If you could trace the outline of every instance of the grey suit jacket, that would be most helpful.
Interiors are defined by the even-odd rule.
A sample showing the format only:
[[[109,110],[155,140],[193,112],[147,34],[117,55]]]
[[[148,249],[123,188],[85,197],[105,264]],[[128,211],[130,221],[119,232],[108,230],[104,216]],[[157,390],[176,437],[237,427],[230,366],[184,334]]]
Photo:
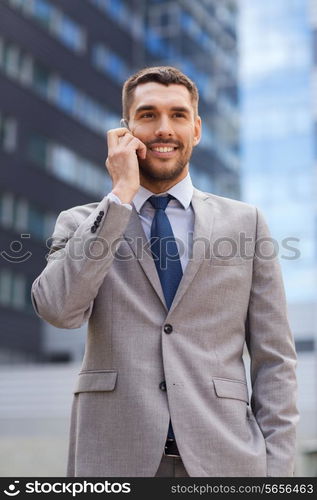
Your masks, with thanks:
[[[61,213],[57,220],[47,266],[32,285],[32,300],[37,314],[56,327],[77,328],[88,320],[88,330],[85,354],[74,392],[69,445],[68,476],[154,476],[162,457],[170,416],[181,456],[189,476],[292,476],[294,467],[295,429],[298,418],[295,400],[296,386],[295,371],[296,359],[292,337],[287,321],[284,291],[277,257],[269,258],[272,249],[266,224],[256,208],[241,202],[201,192],[195,189],[192,201],[195,218],[193,252],[171,307],[168,312],[154,263],[137,213],[104,198],[100,202],[72,208]],[[242,357],[245,343],[250,353],[252,396],[248,395],[246,372]],[[90,230],[99,214],[99,225],[94,233]],[[166,380],[166,391],[161,390],[160,383]]]

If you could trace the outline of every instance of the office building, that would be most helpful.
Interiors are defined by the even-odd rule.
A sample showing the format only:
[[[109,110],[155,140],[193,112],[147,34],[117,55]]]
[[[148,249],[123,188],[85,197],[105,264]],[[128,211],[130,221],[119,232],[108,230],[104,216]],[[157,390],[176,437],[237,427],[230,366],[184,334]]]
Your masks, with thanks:
[[[30,302],[30,289],[32,281],[43,269],[55,220],[60,211],[100,199],[111,189],[110,179],[105,170],[106,147],[105,130],[119,126],[121,110],[121,85],[132,72],[146,65],[169,64],[177,66],[196,81],[201,94],[200,109],[204,124],[202,142],[193,155],[192,178],[197,187],[230,197],[239,197],[239,166],[237,92],[236,2],[232,0],[193,2],[189,1],[95,0],[1,0],[0,5],[0,216],[1,235],[0,278],[0,303],[1,325],[0,357],[3,361],[80,359],[83,353],[85,337],[84,329],[67,332],[53,328],[36,317]]]
[[[317,0],[267,0],[261,3],[250,0],[241,0],[240,35],[241,69],[241,100],[242,120],[241,132],[242,196],[245,201],[255,204],[263,211],[267,219],[278,250],[284,278],[291,326],[294,333],[298,355],[299,405],[301,416],[299,431],[301,442],[311,442],[307,449],[303,444],[303,453],[313,454],[313,447],[317,450],[317,429],[316,425],[317,399],[316,371],[317,367],[317,254],[316,225],[317,208],[316,201],[316,136],[316,113],[317,52],[316,48]]]

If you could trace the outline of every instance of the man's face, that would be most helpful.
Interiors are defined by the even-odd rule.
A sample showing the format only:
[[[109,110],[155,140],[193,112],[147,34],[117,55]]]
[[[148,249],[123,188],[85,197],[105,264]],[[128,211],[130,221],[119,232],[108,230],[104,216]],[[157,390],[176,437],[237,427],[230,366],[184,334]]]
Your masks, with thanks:
[[[147,146],[147,154],[145,160],[139,158],[140,176],[152,184],[161,181],[173,181],[177,182],[186,176],[193,147],[199,142],[201,133],[201,121],[199,116],[195,116],[190,94],[186,86],[175,84],[165,85],[154,82],[149,82],[137,86],[134,92],[133,100],[130,108],[129,125],[131,132]]]

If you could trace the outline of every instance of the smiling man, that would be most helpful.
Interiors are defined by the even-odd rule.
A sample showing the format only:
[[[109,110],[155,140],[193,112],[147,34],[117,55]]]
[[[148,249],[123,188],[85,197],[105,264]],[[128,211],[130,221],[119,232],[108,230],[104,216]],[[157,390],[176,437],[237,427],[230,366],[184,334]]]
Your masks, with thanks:
[[[201,120],[197,113],[197,96],[192,90],[192,96],[188,88],[173,83],[167,86],[154,82],[150,82],[136,87],[134,91],[134,98],[130,108],[125,113],[131,125],[131,130],[147,147],[146,159],[140,158],[139,162],[141,185],[155,191],[180,181],[188,174],[189,162],[192,152],[192,148],[199,142],[201,129]],[[158,185],[159,181],[167,181],[165,185]]]
[[[189,172],[189,163],[193,148],[200,142],[201,120],[198,114],[198,93],[195,83],[174,67],[150,67],[140,71],[126,81],[123,88],[123,116],[128,126],[107,132],[108,154],[106,165],[113,182],[112,190],[99,202],[72,208],[61,213],[57,220],[47,266],[32,285],[32,300],[37,314],[58,328],[77,328],[88,320],[88,332],[85,354],[74,392],[69,445],[68,476],[104,477],[125,476],[174,477],[197,476],[292,476],[294,471],[295,445],[295,429],[298,418],[296,403],[295,350],[286,315],[285,298],[278,260],[263,217],[256,208],[241,202],[201,192],[193,187]],[[251,360],[249,375],[243,361],[244,345],[248,350]],[[248,393],[247,376],[251,379],[251,399]]]

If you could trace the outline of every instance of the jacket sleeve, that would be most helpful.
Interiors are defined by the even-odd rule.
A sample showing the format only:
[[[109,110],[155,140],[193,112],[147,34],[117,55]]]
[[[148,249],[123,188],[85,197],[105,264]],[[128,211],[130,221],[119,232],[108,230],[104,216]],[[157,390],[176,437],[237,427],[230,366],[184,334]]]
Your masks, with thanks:
[[[251,405],[256,419],[266,441],[267,459],[267,475],[277,477],[290,476],[294,474],[296,426],[298,419],[298,413],[296,405],[296,355],[291,331],[288,322],[286,300],[278,257],[278,251],[276,243],[271,237],[267,226],[262,215],[258,211],[256,241],[252,282],[247,321],[247,342],[251,363],[251,378],[252,390]]]
[[[130,218],[131,208],[124,204],[117,203],[110,197],[105,196],[93,212],[85,216],[81,213],[82,207],[77,207],[60,213],[57,219],[52,238],[52,242],[46,267],[33,283],[31,293],[32,302],[37,315],[58,328],[78,328],[90,317],[94,299],[113,261],[115,253],[122,239],[122,235]],[[91,229],[99,215],[99,224],[95,231]]]

